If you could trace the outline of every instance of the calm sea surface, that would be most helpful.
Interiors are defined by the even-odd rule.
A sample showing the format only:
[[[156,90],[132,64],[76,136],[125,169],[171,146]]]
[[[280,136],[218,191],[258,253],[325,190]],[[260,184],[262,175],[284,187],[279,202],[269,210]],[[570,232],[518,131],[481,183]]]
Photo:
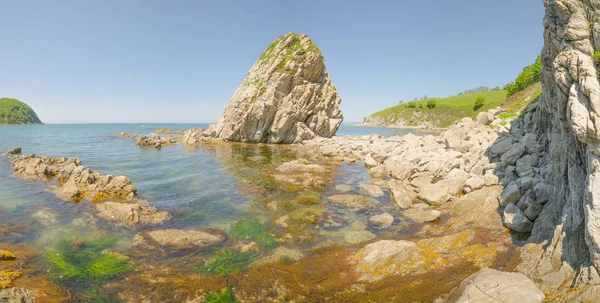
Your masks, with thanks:
[[[115,135],[122,131],[133,133],[151,133],[158,127],[181,129],[208,126],[203,124],[74,124],[60,125],[0,126],[0,153],[15,147],[22,147],[24,154],[47,154],[53,157],[75,157],[81,160],[84,166],[105,174],[128,176],[137,187],[139,196],[149,201],[150,205],[173,213],[173,220],[159,228],[213,228],[226,232],[241,218],[255,218],[264,224],[282,246],[301,252],[329,245],[348,245],[365,240],[385,232],[369,225],[367,217],[386,211],[400,217],[387,192],[377,199],[378,206],[375,211],[356,213],[328,203],[326,197],[335,193],[335,184],[353,185],[355,194],[360,194],[359,184],[371,182],[371,178],[361,164],[334,163],[329,160],[313,160],[332,172],[324,187],[310,190],[286,187],[273,181],[272,174],[280,163],[307,157],[286,146],[231,144],[185,148],[180,144],[156,150],[137,146],[134,139],[120,138]],[[94,212],[93,205],[88,202],[77,203],[58,200],[50,190],[53,183],[33,182],[13,178],[10,160],[0,156],[0,250],[2,243],[36,252],[35,272],[55,272],[57,267],[47,257],[61,239],[77,237],[92,239],[118,235],[121,252],[131,257],[138,270],[143,271],[143,264],[158,268],[164,265],[155,259],[136,252],[131,246],[133,236],[138,232],[155,227],[116,228],[108,224],[89,219]],[[127,295],[127,290],[107,288],[91,280],[62,281],[54,276],[55,283],[69,290],[74,298],[84,301],[96,295],[109,301]],[[342,126],[337,135],[367,135],[376,133],[386,136],[407,134],[412,130],[369,128]],[[201,266],[212,255],[209,251],[196,255],[199,259],[186,257],[185,262],[192,263],[181,274],[186,274]],[[307,205],[295,201],[305,201],[307,193],[321,202]],[[282,217],[291,220],[294,230],[279,223]],[[168,255],[167,260],[179,260],[180,255]],[[131,278],[129,273],[112,280]],[[269,252],[262,251],[258,258],[268,256]]]

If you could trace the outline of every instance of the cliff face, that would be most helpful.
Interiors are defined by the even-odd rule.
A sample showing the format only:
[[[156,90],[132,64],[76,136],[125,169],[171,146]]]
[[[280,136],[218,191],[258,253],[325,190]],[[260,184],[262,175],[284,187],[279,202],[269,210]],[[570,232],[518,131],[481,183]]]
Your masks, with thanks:
[[[532,121],[526,126],[524,137],[535,138],[539,147],[539,163],[535,182],[544,185],[535,187],[531,196],[544,207],[534,224],[529,243],[523,249],[523,262],[519,269],[533,278],[547,290],[574,286],[593,285],[600,283],[600,90],[594,53],[600,50],[600,0],[543,0],[546,7],[544,42],[540,79],[543,87],[543,94],[536,106],[530,108]],[[596,291],[594,287],[585,287],[585,292]]]
[[[229,141],[264,143],[293,143],[319,136],[330,137],[334,135],[342,122],[343,116],[339,108],[341,101],[325,67],[324,59],[320,51],[308,36],[289,33],[276,39],[259,58],[233,96],[219,120],[206,131],[206,135]]]

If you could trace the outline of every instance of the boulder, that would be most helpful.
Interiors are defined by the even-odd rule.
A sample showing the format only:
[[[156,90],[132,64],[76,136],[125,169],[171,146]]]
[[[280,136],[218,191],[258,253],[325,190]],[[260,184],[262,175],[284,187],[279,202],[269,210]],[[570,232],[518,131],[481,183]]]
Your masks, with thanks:
[[[402,214],[403,215],[416,222],[421,223],[432,222],[440,218],[441,212],[437,210],[433,209],[427,205],[422,203],[419,203],[410,208],[403,211]]]
[[[453,290],[447,302],[462,303],[487,302],[506,302],[535,303],[544,302],[545,296],[528,277],[520,273],[516,273],[504,272],[492,269],[484,268],[463,281],[457,289]]]
[[[531,232],[533,228],[533,222],[524,214],[522,210],[518,208],[515,204],[511,203],[504,208],[503,215],[503,222],[506,227],[514,231],[521,232]]]
[[[494,116],[492,113],[488,112],[481,112],[476,116],[475,120],[479,123],[483,125],[487,125],[491,124],[494,118]]]
[[[369,173],[375,178],[380,179],[385,179],[388,175],[388,174],[384,165],[380,165],[369,169]]]
[[[343,116],[339,108],[341,101],[325,67],[324,59],[318,47],[304,34],[287,33],[276,39],[259,58],[235,93],[216,124],[210,126],[204,134],[229,141],[264,143],[295,143],[321,136],[330,137],[334,135],[342,122]]]
[[[471,177],[465,181],[465,192],[468,192],[476,190],[483,188],[485,184],[485,180],[483,178],[475,176],[476,177]]]
[[[512,203],[516,204],[521,198],[521,196],[520,189],[518,185],[514,183],[511,183],[503,190],[501,195],[502,197],[501,204],[499,204],[503,207],[507,206],[508,204]]]
[[[401,181],[393,179],[389,181],[389,186],[392,199],[397,206],[403,209],[409,208],[412,204],[414,197],[414,192],[412,188]]]

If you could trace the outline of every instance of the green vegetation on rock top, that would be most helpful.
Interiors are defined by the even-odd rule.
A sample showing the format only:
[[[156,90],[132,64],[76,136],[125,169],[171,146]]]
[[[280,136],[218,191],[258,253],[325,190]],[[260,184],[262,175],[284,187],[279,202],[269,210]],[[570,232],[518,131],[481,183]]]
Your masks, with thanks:
[[[37,124],[42,123],[33,109],[26,104],[16,99],[6,98],[0,98],[0,124]]]
[[[286,72],[294,74],[296,70],[286,69],[286,64],[294,59],[294,54],[299,53],[303,54],[307,52],[314,52],[320,55],[322,54],[320,49],[316,45],[314,42],[309,44],[306,49],[302,47],[300,36],[295,33],[287,33],[280,36],[271,43],[267,48],[260,56],[258,60],[260,62],[263,64],[279,56],[282,60],[277,67],[277,71],[282,72]],[[287,46],[279,53],[274,53],[274,49],[281,43],[282,43],[291,37],[293,41]]]
[[[461,95],[431,100],[412,101],[407,104],[402,104],[391,107],[375,113],[371,117],[382,118],[387,125],[392,125],[399,121],[404,121],[403,126],[417,126],[423,122],[431,123],[436,127],[446,127],[463,117],[469,117],[474,118],[479,112],[488,110],[499,106],[506,100],[507,92],[503,90],[492,90],[494,91],[481,92]],[[484,103],[481,107],[476,107],[476,101],[482,98],[486,98]],[[429,107],[426,106],[429,102]]]

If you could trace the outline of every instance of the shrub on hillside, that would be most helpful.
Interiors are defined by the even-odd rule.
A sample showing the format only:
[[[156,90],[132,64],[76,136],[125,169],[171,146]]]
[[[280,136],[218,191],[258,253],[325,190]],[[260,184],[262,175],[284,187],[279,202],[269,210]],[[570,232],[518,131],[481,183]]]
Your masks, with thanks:
[[[530,85],[535,83],[539,81],[539,74],[541,69],[541,65],[540,56],[538,56],[536,60],[532,65],[526,66],[523,70],[518,76],[515,81],[506,85],[504,89],[508,91],[508,96],[510,96],[517,92],[521,91]]]
[[[427,107],[430,109],[432,109],[436,107],[436,101],[434,100],[428,100],[427,103]]]
[[[480,109],[484,104],[485,100],[485,97],[481,96],[480,96],[476,98],[474,106],[473,110],[474,109],[476,111]]]
[[[409,108],[415,108],[416,106],[416,102],[412,101],[409,102],[405,105]]]

